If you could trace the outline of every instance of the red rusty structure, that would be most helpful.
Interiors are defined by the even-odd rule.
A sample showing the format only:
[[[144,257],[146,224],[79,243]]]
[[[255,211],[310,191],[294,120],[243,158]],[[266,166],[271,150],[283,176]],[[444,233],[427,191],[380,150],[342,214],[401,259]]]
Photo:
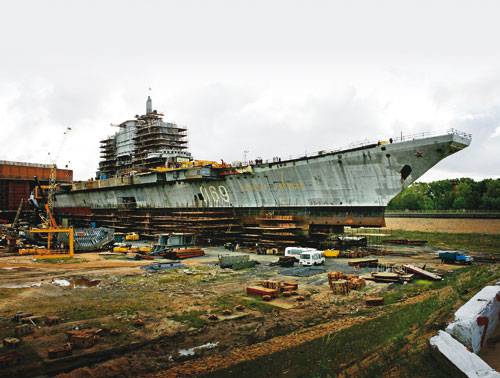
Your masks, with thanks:
[[[12,221],[22,199],[26,202],[34,188],[34,176],[37,176],[42,185],[48,184],[50,173],[51,165],[47,164],[38,164],[0,160],[0,223],[7,223]],[[56,181],[60,183],[71,183],[73,180],[73,171],[68,169],[57,169],[56,177]]]

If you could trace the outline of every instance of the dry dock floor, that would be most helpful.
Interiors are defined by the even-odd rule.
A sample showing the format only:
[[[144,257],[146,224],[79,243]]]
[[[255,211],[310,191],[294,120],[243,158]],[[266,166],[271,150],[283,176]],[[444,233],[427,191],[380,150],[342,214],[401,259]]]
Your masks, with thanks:
[[[8,367],[0,367],[0,376],[58,375],[62,377],[157,376],[196,375],[209,372],[204,359],[212,359],[211,371],[238,363],[238,354],[247,359],[253,354],[262,353],[262,348],[251,350],[262,343],[283,338],[279,345],[290,345],[301,337],[310,328],[318,338],[322,327],[327,327],[328,332],[374,317],[384,308],[365,306],[365,297],[381,295],[396,286],[370,282],[362,290],[352,291],[347,295],[333,295],[328,285],[327,272],[305,277],[288,276],[289,269],[270,265],[278,256],[253,254],[245,251],[230,252],[218,247],[206,248],[206,256],[183,261],[183,267],[150,273],[140,268],[153,262],[146,260],[138,261],[122,256],[93,253],[78,254],[69,262],[59,263],[33,259],[29,256],[0,258],[0,339],[13,336],[15,324],[11,319],[18,312],[28,312],[36,316],[57,316],[61,323],[50,326],[34,323],[33,333],[21,337],[21,344],[14,351],[22,356],[19,361]],[[402,252],[395,256],[378,256],[380,263],[410,263],[447,273],[458,267],[441,264],[429,247],[397,247],[392,252]],[[264,279],[295,282],[299,284],[298,295],[305,299],[299,302],[296,296],[265,302],[259,298],[246,296],[245,287]],[[73,349],[71,356],[48,359],[48,350],[63,346],[66,342],[65,331],[99,329],[95,344],[85,349]],[[240,270],[222,269],[216,265],[219,254],[247,254],[260,263],[254,267]],[[365,273],[369,268],[356,269],[347,265],[348,259],[327,259],[325,271],[342,271],[348,273]],[[0,355],[9,352],[5,347],[0,347]],[[182,373],[182,365],[199,368],[186,369]]]

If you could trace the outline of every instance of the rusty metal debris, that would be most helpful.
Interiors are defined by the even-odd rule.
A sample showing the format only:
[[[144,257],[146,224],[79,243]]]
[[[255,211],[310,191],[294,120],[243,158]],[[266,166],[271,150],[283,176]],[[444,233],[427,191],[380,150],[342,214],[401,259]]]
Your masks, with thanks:
[[[366,280],[371,280],[377,282],[385,283],[408,282],[413,278],[413,274],[406,274],[398,272],[373,272],[369,274],[362,277]]]
[[[435,280],[437,281],[442,280],[442,277],[439,275],[428,271],[423,268],[420,268],[416,266],[410,264],[406,264],[402,266],[405,270],[410,272],[428,279]]]

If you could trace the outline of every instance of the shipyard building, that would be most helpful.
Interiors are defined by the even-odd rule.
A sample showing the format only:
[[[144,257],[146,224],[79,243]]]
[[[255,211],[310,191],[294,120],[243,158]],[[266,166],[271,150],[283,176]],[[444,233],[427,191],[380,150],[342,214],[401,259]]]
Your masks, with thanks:
[[[22,200],[27,209],[27,201],[31,194],[35,192],[35,185],[34,177],[36,176],[42,185],[48,185],[52,166],[47,164],[37,164],[21,162],[7,161],[0,161],[0,223],[7,223],[12,222]],[[68,169],[57,169],[56,174],[56,181],[59,183],[71,184],[73,180],[73,171]]]

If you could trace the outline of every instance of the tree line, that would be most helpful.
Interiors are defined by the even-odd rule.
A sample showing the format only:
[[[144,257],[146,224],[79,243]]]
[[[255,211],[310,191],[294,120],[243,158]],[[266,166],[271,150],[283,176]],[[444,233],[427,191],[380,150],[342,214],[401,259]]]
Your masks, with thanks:
[[[475,181],[469,178],[462,178],[458,179],[434,181],[429,183],[414,183],[407,188],[387,204],[389,210],[458,210],[462,209],[469,210],[500,210],[500,179],[485,179],[481,181]]]

